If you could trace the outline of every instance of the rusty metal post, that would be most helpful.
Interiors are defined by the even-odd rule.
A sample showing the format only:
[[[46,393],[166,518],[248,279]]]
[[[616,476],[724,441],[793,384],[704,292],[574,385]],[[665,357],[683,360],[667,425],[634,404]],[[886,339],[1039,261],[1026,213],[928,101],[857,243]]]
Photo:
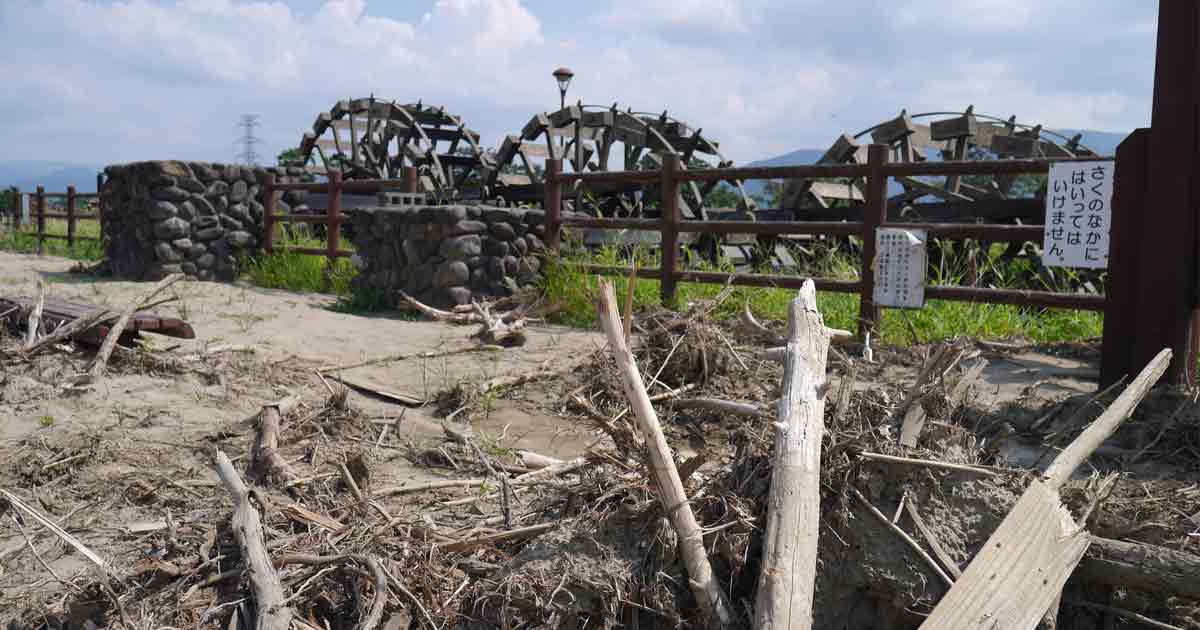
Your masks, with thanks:
[[[37,246],[37,255],[44,255],[44,246],[46,230],[46,215],[45,193],[43,185],[36,188],[36,215],[37,237],[38,241]]]
[[[335,170],[329,173],[327,214],[326,255],[327,259],[326,282],[331,291],[333,283],[333,273],[335,269],[340,242],[340,235],[342,196],[343,189],[342,172]]]
[[[860,339],[864,339],[867,332],[874,330],[880,320],[880,311],[873,299],[875,280],[873,266],[876,254],[876,229],[886,221],[887,207],[887,179],[882,170],[889,160],[889,149],[887,145],[871,144],[868,149],[868,174],[866,180],[866,185],[862,232],[862,254],[860,275],[861,279],[859,320],[857,329]]]
[[[412,166],[407,166],[402,168],[402,192],[407,193],[416,193],[418,189],[418,171],[416,167]]]
[[[1138,210],[1143,226],[1137,248],[1142,254],[1138,266],[1136,323],[1130,328],[1135,334],[1128,373],[1135,374],[1165,347],[1174,350],[1174,359],[1163,378],[1163,382],[1179,382],[1190,370],[1182,369],[1196,360],[1188,351],[1189,324],[1197,299],[1197,213],[1200,208],[1200,152],[1195,143],[1200,127],[1196,111],[1200,99],[1196,79],[1200,72],[1200,5],[1193,0],[1159,0],[1155,82],[1148,155],[1146,195]]]
[[[562,221],[561,223],[562,185],[559,177],[562,171],[562,159],[554,158],[546,160],[544,177],[545,237],[546,248],[550,254],[556,256],[560,254]]]
[[[262,222],[263,228],[262,241],[264,251],[268,254],[273,253],[273,242],[275,229],[276,202],[275,195],[275,184],[276,178],[274,173],[268,171],[263,174],[261,178],[263,205],[263,215]]]
[[[661,240],[661,267],[660,298],[663,305],[671,306],[676,303],[676,287],[679,246],[679,229],[681,220],[679,202],[680,182],[677,176],[680,166],[680,157],[674,154],[667,154],[663,156],[660,174]]]
[[[67,189],[66,205],[67,223],[67,236],[68,248],[73,251],[75,245],[76,235],[76,203],[77,203],[75,186],[71,185]]]
[[[1138,129],[1125,139],[1116,149],[1115,175],[1111,211],[1109,263],[1105,285],[1105,300],[1100,387],[1107,387],[1124,376],[1132,377],[1140,369],[1132,364],[1133,341],[1136,335],[1138,308],[1136,303],[1143,250],[1139,248],[1145,222],[1143,210],[1147,192],[1150,137],[1150,129]]]
[[[23,196],[19,187],[14,187],[12,197],[13,201],[12,214],[12,228],[14,235],[20,230],[22,209]]]
[[[105,201],[104,188],[104,174],[101,172],[96,175],[96,189],[97,195],[96,199],[97,215],[97,221],[99,228],[99,237],[103,244],[105,235],[104,228]]]

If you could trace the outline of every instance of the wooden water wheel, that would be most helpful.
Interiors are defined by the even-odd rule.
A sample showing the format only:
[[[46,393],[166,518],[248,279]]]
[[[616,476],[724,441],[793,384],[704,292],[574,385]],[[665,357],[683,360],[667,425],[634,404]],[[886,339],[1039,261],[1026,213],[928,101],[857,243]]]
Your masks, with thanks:
[[[929,160],[998,160],[1018,158],[1045,158],[1091,156],[1094,152],[1080,143],[1081,135],[1069,138],[1037,125],[1017,123],[1015,115],[1007,119],[976,113],[972,105],[963,112],[930,112],[910,115],[904,110],[894,119],[875,125],[852,136],[843,133],[819,160],[818,164],[866,163],[866,142],[890,146],[892,162],[917,162]],[[962,177],[898,177],[889,197],[889,208],[912,206],[918,199],[933,203],[917,204],[926,212],[939,212],[930,205],[940,203],[959,207],[974,203],[997,219],[1005,219],[1003,207],[1019,208],[1023,204],[1003,204],[1003,200],[1019,200],[1037,196],[1039,192],[1020,185],[1021,179],[1011,175]],[[797,178],[784,185],[782,208],[819,211],[836,205],[853,206],[863,203],[863,182],[848,180],[833,182]],[[917,121],[935,118],[927,123]]]
[[[416,166],[419,174],[418,191],[431,193],[443,201],[467,196],[486,196],[486,191],[479,188],[488,178],[490,166],[489,157],[479,148],[479,134],[467,128],[461,118],[448,113],[442,108],[417,103],[404,105],[372,97],[340,101],[331,109],[318,115],[310,131],[305,133],[299,149],[304,161],[319,171],[341,170],[344,179],[399,179],[405,166]]]
[[[703,136],[701,129],[695,129],[665,113],[657,114],[619,110],[615,104],[611,107],[580,105],[570,106],[552,113],[539,113],[528,122],[519,134],[506,136],[495,155],[496,168],[487,183],[492,194],[509,202],[536,202],[542,199],[542,163],[547,158],[562,158],[566,172],[658,169],[665,154],[678,155],[684,168],[728,167],[733,164],[721,155],[717,143]],[[638,216],[658,199],[657,185],[651,184],[592,183],[582,190],[580,211],[607,216]],[[720,183],[716,182],[700,184],[688,182],[681,196],[681,210],[685,218],[703,219],[709,216],[702,199]],[[744,211],[754,207],[739,181],[731,181],[739,199],[739,208]],[[568,191],[565,204],[573,209],[575,196]]]

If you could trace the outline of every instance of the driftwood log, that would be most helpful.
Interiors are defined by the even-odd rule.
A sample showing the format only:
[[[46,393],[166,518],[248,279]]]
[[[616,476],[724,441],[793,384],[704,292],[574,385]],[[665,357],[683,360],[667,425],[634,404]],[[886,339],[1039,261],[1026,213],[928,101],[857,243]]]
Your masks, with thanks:
[[[41,318],[45,300],[45,288],[43,282],[39,279],[37,283],[38,291],[38,296],[34,307],[27,320],[26,336],[25,340],[24,349],[27,351],[33,347],[37,340],[39,331],[41,324]]]
[[[1061,595],[1063,586],[1082,559],[1092,538],[1075,524],[1071,515],[1062,505],[1058,492],[1071,476],[1130,415],[1167,368],[1173,352],[1166,348],[1155,357],[1107,410],[1057,456],[1045,472],[1043,478],[1032,483],[967,568],[921,626],[921,630],[991,630],[998,623],[1011,630],[1032,630]]]
[[[255,626],[256,630],[289,630],[293,613],[286,604],[282,585],[268,554],[260,514],[250,501],[250,493],[228,457],[218,449],[215,454],[217,473],[234,502],[234,510],[231,521],[231,525],[241,550],[241,556],[246,567],[254,590],[257,618]]]
[[[765,536],[763,542],[763,561],[756,594],[754,627],[760,629],[811,629],[818,540],[820,501],[820,458],[824,411],[824,390],[827,358],[831,337],[816,306],[815,284],[810,280],[805,282],[790,307],[782,393],[779,409]]]
[[[294,397],[288,397],[274,403],[263,405],[258,416],[258,434],[253,457],[259,478],[269,480],[275,483],[285,483],[295,478],[291,468],[278,452],[279,438],[281,431],[281,420],[291,412],[299,401]]]
[[[733,619],[707,555],[700,528],[689,503],[670,450],[644,385],[635,360],[625,340],[622,320],[617,310],[617,299],[612,284],[601,278],[596,299],[596,306],[601,326],[605,333],[615,361],[622,375],[623,387],[633,409],[639,431],[644,438],[652,474],[661,502],[678,536],[679,549],[688,573],[690,587],[704,613],[713,623],[722,627],[731,627]]]

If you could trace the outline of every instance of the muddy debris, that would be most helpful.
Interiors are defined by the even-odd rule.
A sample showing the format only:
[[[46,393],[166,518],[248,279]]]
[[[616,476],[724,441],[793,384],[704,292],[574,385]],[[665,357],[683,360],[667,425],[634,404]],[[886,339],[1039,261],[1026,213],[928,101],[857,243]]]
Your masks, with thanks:
[[[628,342],[646,398],[668,446],[664,453],[631,402],[627,372],[610,347],[597,347],[583,367],[564,372],[547,363],[526,375],[450,386],[424,404],[444,426],[442,440],[420,442],[404,432],[405,406],[386,419],[365,413],[347,390],[302,361],[270,361],[235,346],[186,353],[149,345],[118,345],[104,371],[184,380],[200,395],[242,401],[250,411],[241,422],[219,423],[194,440],[133,432],[162,422],[155,415],[123,412],[104,425],[0,442],[0,547],[0,620],[13,629],[140,627],[251,628],[272,622],[319,629],[712,627],[719,615],[701,604],[677,511],[690,510],[729,627],[753,627],[760,598],[782,400],[789,400],[787,367],[770,350],[787,343],[787,323],[715,319],[711,313],[731,296],[725,291],[714,300],[632,316]],[[1026,349],[962,339],[902,349],[874,348],[868,363],[860,343],[830,345],[823,385],[811,391],[823,399],[816,529],[810,627],[821,629],[917,628],[929,618],[1046,468],[1117,402],[1127,383],[1103,392],[1070,394],[1036,383],[998,404],[984,375]],[[1147,618],[1163,627],[1200,628],[1200,410],[1196,393],[1160,385],[1060,489],[1061,503],[1092,541],[1050,611],[1057,628],[1131,627]],[[96,348],[68,340],[25,353],[25,330],[0,331],[0,406],[9,413],[35,400],[72,397],[72,377],[93,368]],[[473,428],[495,398],[549,412],[592,433],[588,448],[568,459],[512,449]],[[449,312],[448,326],[525,322],[520,303]],[[659,456],[669,461],[686,502],[664,506]],[[396,476],[399,468],[421,470],[422,479]],[[245,495],[230,491],[231,475],[245,485]],[[520,336],[539,334],[535,324],[520,324]],[[1072,356],[1089,356],[1095,349],[1072,347]],[[262,527],[244,526],[251,511]],[[523,352],[512,343],[499,354]]]

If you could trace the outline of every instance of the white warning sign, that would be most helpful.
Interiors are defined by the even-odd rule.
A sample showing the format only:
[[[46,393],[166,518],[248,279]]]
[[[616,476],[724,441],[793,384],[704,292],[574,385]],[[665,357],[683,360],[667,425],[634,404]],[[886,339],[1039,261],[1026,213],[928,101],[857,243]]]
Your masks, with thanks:
[[[1043,264],[1048,267],[1067,267],[1103,269],[1107,267],[1109,254],[1109,231],[1111,219],[1114,161],[1089,161],[1085,162],[1058,162],[1050,166],[1046,197],[1046,214],[1043,250]]]
[[[896,228],[878,228],[876,232],[876,250],[874,300],[878,306],[917,309],[923,307],[926,272],[926,249],[927,233],[923,230]]]

